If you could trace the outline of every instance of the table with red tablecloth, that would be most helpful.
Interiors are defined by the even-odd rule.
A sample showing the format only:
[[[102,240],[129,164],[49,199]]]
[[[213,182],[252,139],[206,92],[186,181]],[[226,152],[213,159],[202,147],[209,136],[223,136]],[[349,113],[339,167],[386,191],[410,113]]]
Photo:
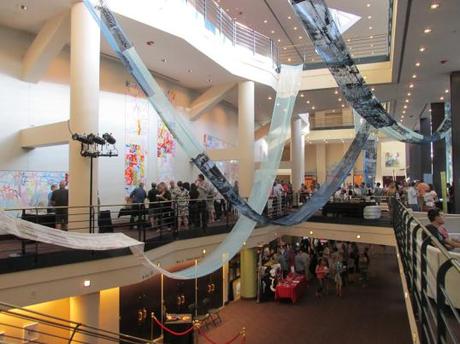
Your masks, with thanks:
[[[294,274],[290,274],[284,279],[279,281],[278,285],[276,286],[275,295],[275,300],[278,300],[282,298],[288,298],[294,303],[303,296],[306,286],[306,279],[304,275]]]

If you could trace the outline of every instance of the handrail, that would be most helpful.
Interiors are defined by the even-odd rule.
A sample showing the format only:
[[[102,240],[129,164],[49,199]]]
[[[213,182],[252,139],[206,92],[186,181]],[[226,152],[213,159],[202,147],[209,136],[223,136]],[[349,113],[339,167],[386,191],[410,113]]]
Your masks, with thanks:
[[[78,333],[90,337],[103,339],[112,342],[117,342],[122,341],[128,344],[148,344],[153,343],[153,341],[146,339],[102,329],[83,323],[74,321],[70,319],[66,319],[25,308],[7,303],[3,302],[0,302],[0,314],[5,314],[12,317],[28,320],[44,324],[51,327],[69,330],[69,337],[65,338],[60,336],[59,338],[67,340],[70,343],[87,343],[83,341],[73,339],[75,334]],[[31,329],[30,332],[34,332],[53,337],[57,337],[56,335],[36,330]],[[12,327],[16,326],[10,324],[2,323],[3,326]],[[13,310],[19,310],[22,313],[17,313]]]
[[[393,198],[391,202],[393,211],[393,225],[398,246],[405,277],[410,295],[416,307],[413,310],[420,327],[421,343],[460,343],[460,319],[459,310],[460,290],[458,286],[452,285],[452,277],[456,281],[460,280],[460,262],[441,243],[400,201]],[[437,249],[440,255],[439,259],[430,260],[428,250],[430,245]],[[450,284],[446,285],[447,272],[451,274]],[[434,283],[430,276],[435,277]],[[455,326],[455,330],[451,329]]]

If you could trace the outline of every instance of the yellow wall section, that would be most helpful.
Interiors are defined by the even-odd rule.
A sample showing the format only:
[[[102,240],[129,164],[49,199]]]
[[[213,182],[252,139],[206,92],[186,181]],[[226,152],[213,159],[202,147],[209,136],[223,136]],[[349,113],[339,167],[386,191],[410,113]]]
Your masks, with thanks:
[[[257,263],[257,254],[256,249],[252,248],[244,248],[241,252],[240,256],[241,262],[241,298],[255,298],[257,295],[257,275],[256,271]]]

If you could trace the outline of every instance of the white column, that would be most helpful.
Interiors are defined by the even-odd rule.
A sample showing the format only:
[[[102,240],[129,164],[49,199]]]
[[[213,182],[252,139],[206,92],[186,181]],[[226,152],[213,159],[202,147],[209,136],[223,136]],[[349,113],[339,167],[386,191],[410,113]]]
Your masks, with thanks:
[[[100,29],[82,2],[73,4],[71,11],[71,68],[70,111],[70,126],[73,132],[81,134],[97,133],[99,117],[99,79],[100,57]],[[80,157],[80,142],[71,141],[69,145],[69,206],[88,205],[90,192],[90,158]],[[97,204],[97,160],[94,158],[93,183],[93,204]],[[84,223],[69,224],[69,228],[88,227],[87,216],[79,216],[78,220]],[[74,221],[77,216],[70,216],[70,221]]]
[[[94,293],[70,298],[70,319],[75,322],[99,328],[99,312],[100,296],[99,292]],[[98,343],[98,339],[91,336],[80,334],[76,334],[73,339],[88,343],[94,344]]]
[[[254,82],[250,81],[245,81],[238,84],[238,128],[239,152],[240,156],[239,161],[239,192],[242,197],[249,197],[252,186],[254,173],[254,115]]]
[[[300,189],[302,183],[304,183],[305,167],[305,138],[302,132],[302,119],[296,119],[292,121],[291,128],[291,181],[294,192],[298,192]]]
[[[324,143],[319,143],[317,144],[316,145],[316,155],[317,177],[317,182],[321,184],[322,185],[326,180],[327,175],[326,144]]]

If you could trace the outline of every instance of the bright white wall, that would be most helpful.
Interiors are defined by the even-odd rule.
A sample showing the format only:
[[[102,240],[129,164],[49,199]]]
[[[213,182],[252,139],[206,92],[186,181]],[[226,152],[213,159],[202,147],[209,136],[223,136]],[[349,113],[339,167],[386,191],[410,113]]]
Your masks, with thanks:
[[[381,172],[380,176],[406,176],[406,154],[405,143],[397,141],[386,141],[380,143],[380,151],[381,153],[379,158],[380,160]],[[399,167],[385,167],[385,155],[387,152],[392,154],[399,153],[399,159],[400,163]]]
[[[69,119],[70,97],[69,80],[70,76],[69,61],[69,52],[66,48],[53,62],[42,81],[36,84],[27,83],[20,80],[22,58],[33,39],[32,35],[0,26],[0,102],[0,170],[53,171],[68,171],[68,146],[65,145],[27,150],[20,148],[19,131],[25,128]],[[127,82],[133,81],[118,61],[101,58],[100,128],[101,132],[111,132],[117,139],[117,148],[120,155],[116,158],[101,158],[99,162],[99,192],[102,203],[123,203],[125,194],[124,183],[124,154],[127,101]],[[223,141],[236,145],[238,119],[235,109],[222,102],[191,125],[196,137],[202,142],[204,133],[213,135]],[[159,118],[150,105],[149,112],[146,160],[146,182],[158,181],[159,169],[156,153],[157,131]],[[171,179],[195,181],[198,171],[191,164],[180,147],[176,144],[176,156],[173,162]],[[186,108],[199,93],[160,79],[161,85],[165,91],[172,90],[175,94],[175,106]]]

